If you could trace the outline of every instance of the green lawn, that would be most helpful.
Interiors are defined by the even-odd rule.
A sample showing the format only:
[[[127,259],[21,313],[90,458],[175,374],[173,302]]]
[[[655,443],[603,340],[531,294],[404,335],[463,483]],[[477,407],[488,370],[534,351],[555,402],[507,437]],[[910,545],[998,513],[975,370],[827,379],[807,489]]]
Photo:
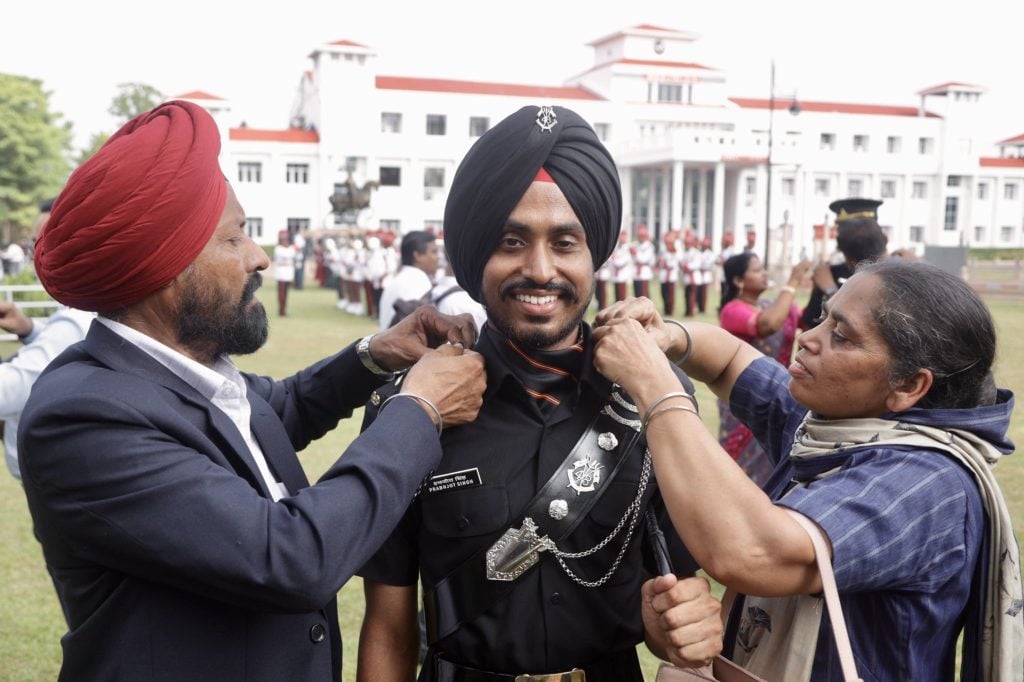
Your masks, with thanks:
[[[55,680],[61,659],[59,640],[64,631],[63,620],[42,561],[41,550],[31,534],[31,523],[20,486],[4,472],[0,478],[0,584],[3,588],[0,603],[0,679],[12,681]],[[375,329],[375,322],[340,312],[334,307],[335,293],[317,288],[292,293],[289,303],[290,317],[278,318],[271,312],[271,331],[269,344],[255,355],[237,359],[243,369],[280,377],[316,360]],[[1000,330],[1000,356],[997,368],[998,383],[1020,393],[1024,388],[1024,314],[1020,301],[992,300],[990,304]],[[362,612],[362,591],[359,579],[351,581],[340,593],[339,606],[345,646],[345,681],[354,680],[355,655]],[[356,434],[360,420],[358,414],[335,431],[312,445],[301,455],[309,477],[314,480],[327,468]],[[1024,526],[1024,462],[1019,454],[1009,459],[996,470],[1012,510],[1019,540]],[[706,390],[701,397],[702,411],[711,430],[717,429],[717,412]],[[1024,442],[1024,418],[1018,413],[1012,425],[1012,436],[1017,443]],[[268,281],[260,295],[270,311],[275,310],[273,284]],[[647,655],[644,660],[649,679],[653,680],[656,663]],[[0,344],[0,355],[7,357],[17,348],[14,344]],[[708,314],[701,319],[714,321]]]

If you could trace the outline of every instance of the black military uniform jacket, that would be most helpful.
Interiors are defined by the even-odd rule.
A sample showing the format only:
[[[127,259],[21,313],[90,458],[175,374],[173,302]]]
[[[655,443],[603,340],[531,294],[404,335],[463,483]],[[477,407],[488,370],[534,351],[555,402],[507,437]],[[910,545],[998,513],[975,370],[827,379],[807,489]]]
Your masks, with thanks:
[[[419,573],[428,590],[481,548],[490,546],[511,526],[519,527],[523,509],[561,463],[596,416],[596,410],[575,409],[569,404],[545,420],[499,348],[505,337],[486,326],[476,349],[485,357],[488,383],[481,412],[474,423],[446,430],[442,438],[443,457],[439,466],[413,502],[400,525],[360,574],[365,578],[391,585],[415,585]],[[645,569],[642,519],[618,568],[601,588],[579,586],[548,553],[535,568],[519,578],[512,594],[434,646],[448,660],[478,669],[509,673],[558,671],[582,666],[620,650],[631,657],[643,636],[640,608],[640,584],[654,573],[650,562]],[[645,452],[642,439],[603,496],[573,533],[559,544],[561,550],[578,552],[595,546],[616,526],[637,494]],[[690,573],[696,568],[668,521],[652,472],[641,504],[655,509],[668,538],[676,573]],[[622,532],[594,555],[578,560],[566,559],[569,568],[586,581],[600,578],[612,567],[626,533]],[[590,393],[607,398],[613,386],[593,369],[589,328],[583,325],[584,360],[576,400]],[[421,679],[430,679],[426,667]],[[367,409],[371,421],[375,411]]]

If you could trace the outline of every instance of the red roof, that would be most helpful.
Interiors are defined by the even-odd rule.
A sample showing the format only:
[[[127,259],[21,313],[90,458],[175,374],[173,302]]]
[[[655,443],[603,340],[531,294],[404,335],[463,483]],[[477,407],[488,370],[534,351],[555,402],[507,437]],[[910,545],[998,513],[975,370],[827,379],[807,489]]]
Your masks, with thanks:
[[[638,30],[659,31],[675,33],[679,31],[673,29],[662,27],[646,24],[643,24],[632,27]]]
[[[814,112],[839,113],[896,116],[918,116],[918,107],[850,103],[820,102],[797,100],[801,111]],[[743,108],[769,109],[769,99],[739,98],[729,98],[732,102]],[[776,98],[774,104],[774,110],[781,110],[787,109],[795,102],[791,98]],[[926,117],[939,118],[936,114],[925,112]]]
[[[923,89],[916,94],[921,95],[925,95],[942,93],[950,88],[966,88],[980,90],[984,89],[980,86],[961,82],[952,81]]]
[[[1022,134],[1009,138],[997,143],[997,145],[1015,145],[1024,144],[1024,132]]]
[[[328,44],[331,45],[338,46],[355,47],[364,48],[368,49],[368,46],[352,41],[343,39],[343,40],[334,41]]]
[[[1015,168],[1024,168],[1024,158],[1012,158],[990,157],[980,157],[980,167],[992,167]]]
[[[233,140],[246,141],[257,141],[303,143],[308,142],[315,143],[319,142],[318,131],[294,128],[279,130],[256,129],[245,127],[230,129],[229,138]]]
[[[603,98],[582,87],[543,86],[465,81],[425,78],[417,78],[390,76],[376,76],[376,85],[378,89],[439,92],[467,94],[512,96],[542,98],[599,100]]]
[[[644,60],[623,58],[610,63],[633,65],[670,67],[677,68],[687,68],[707,70],[718,70],[711,67],[695,63],[680,62],[659,60]],[[607,63],[600,66],[607,65]]]
[[[223,98],[198,90],[176,95],[173,99],[205,100],[219,100],[223,101]]]

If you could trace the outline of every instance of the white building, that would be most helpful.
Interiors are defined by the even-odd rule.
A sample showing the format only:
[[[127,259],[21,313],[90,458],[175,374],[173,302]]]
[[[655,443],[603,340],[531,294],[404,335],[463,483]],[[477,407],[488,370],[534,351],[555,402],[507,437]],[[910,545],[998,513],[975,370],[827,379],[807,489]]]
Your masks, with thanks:
[[[790,261],[800,252],[822,252],[827,244],[815,241],[813,225],[832,223],[828,204],[837,198],[860,196],[884,199],[878,218],[890,233],[890,246],[1020,247],[1024,242],[1024,134],[994,144],[984,118],[984,87],[951,82],[921,90],[915,107],[779,99],[753,99],[730,96],[726,73],[700,63],[697,34],[641,24],[592,41],[595,66],[556,87],[404,77],[378,73],[373,49],[345,39],[313,49],[311,69],[301,77],[288,130],[258,130],[227,125],[233,114],[227,101],[202,93],[182,95],[212,110],[224,130],[223,164],[248,215],[254,238],[272,244],[279,229],[329,230],[351,219],[367,229],[440,229],[448,186],[465,151],[490,125],[527,103],[570,106],[591,122],[619,164],[624,192],[624,228],[646,223],[656,236],[668,229],[690,229],[717,242],[725,232],[735,232],[740,244],[751,231],[761,251],[769,223],[772,259]],[[334,215],[329,198],[350,176],[358,186],[379,181],[369,208],[345,219]]]

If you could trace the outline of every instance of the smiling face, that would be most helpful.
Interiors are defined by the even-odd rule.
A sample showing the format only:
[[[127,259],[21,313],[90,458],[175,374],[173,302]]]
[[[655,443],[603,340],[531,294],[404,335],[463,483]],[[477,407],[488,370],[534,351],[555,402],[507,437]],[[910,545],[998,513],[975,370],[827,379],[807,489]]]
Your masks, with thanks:
[[[484,268],[482,284],[483,301],[491,324],[517,342],[535,349],[554,350],[569,347],[574,343],[593,290],[593,264],[584,229],[556,183],[534,181],[509,216],[498,244]]]
[[[889,381],[890,350],[882,338],[873,317],[873,311],[880,303],[881,282],[877,276],[866,273],[852,277],[826,304],[826,317],[818,326],[801,334],[798,338],[799,351],[789,369],[791,377],[790,391],[794,398],[820,416],[829,419],[864,417],[876,417],[886,412],[906,408],[897,404],[898,392]]]

